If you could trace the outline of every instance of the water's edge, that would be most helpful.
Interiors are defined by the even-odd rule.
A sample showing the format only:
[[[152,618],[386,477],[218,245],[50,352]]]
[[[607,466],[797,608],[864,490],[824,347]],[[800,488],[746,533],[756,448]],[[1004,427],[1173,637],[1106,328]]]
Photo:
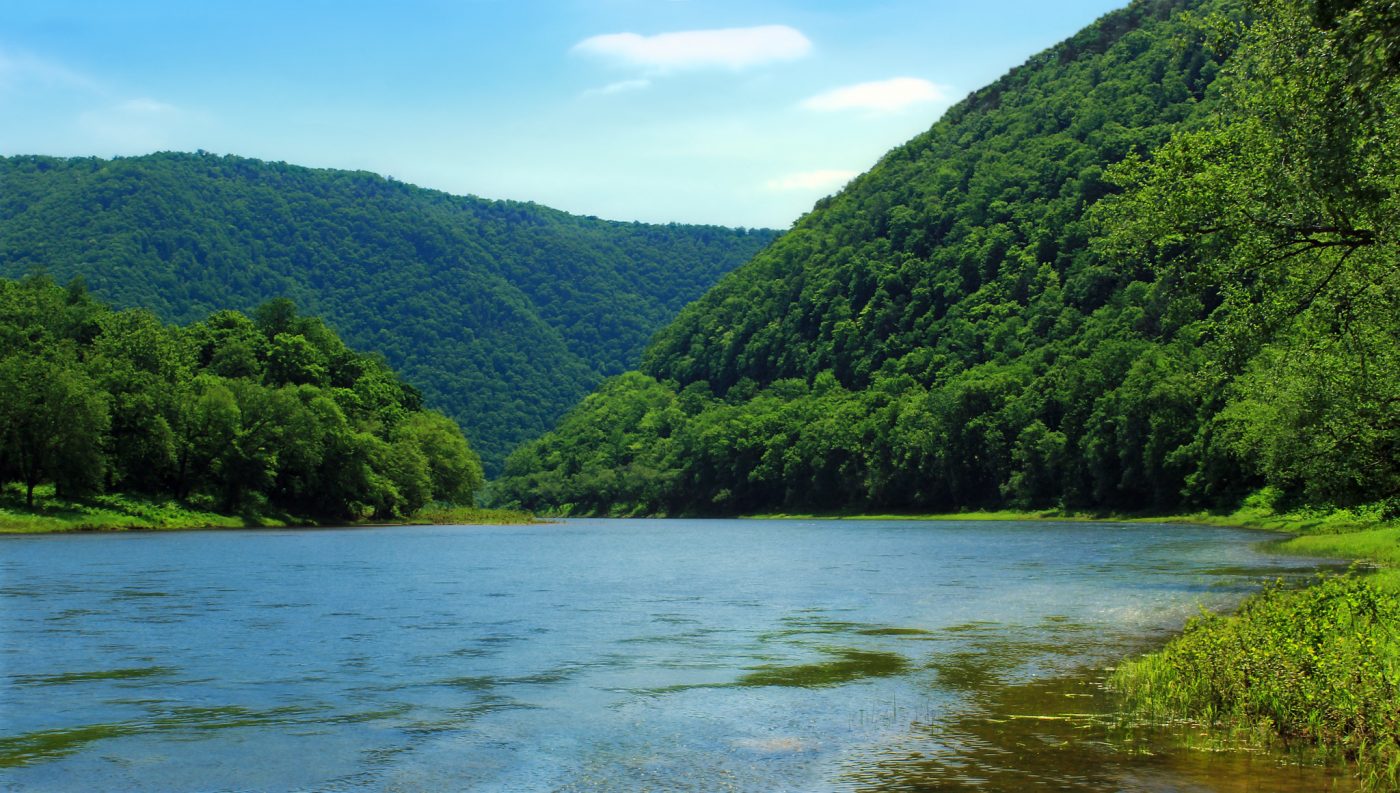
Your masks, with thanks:
[[[1200,602],[1228,608],[1272,574],[1307,575],[1311,562],[1262,557],[1252,531],[1095,524],[572,520],[554,525],[56,535],[0,541],[0,632],[17,640],[0,653],[0,709],[15,716],[0,739],[0,785],[22,790],[63,789],[90,783],[117,790],[203,789],[214,772],[259,789],[702,790],[986,790],[979,778],[1019,791],[1040,784],[1089,790],[1234,790],[1218,781],[1267,778],[1276,790],[1317,790],[1324,772],[1298,771],[1267,758],[1174,750],[1149,730],[1126,735],[1114,725],[1101,671],[1124,653],[1164,643]],[[1209,757],[1214,786],[1181,788],[1196,761]]]

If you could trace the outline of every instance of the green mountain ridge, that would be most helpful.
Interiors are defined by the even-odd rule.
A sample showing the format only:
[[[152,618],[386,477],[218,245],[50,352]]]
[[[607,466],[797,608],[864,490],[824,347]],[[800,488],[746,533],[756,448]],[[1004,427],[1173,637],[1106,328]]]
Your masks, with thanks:
[[[325,321],[357,349],[380,353],[428,402],[461,423],[490,472],[515,444],[537,435],[599,380],[635,365],[649,336],[686,303],[777,236],[773,231],[601,221],[532,204],[448,195],[363,172],[312,169],[229,156],[164,153],[107,160],[20,156],[0,158],[0,276],[17,277],[40,269],[61,282],[80,275],[94,294],[118,307],[148,307],[165,321],[187,323],[224,308],[249,311],[271,298],[286,297]]]
[[[1258,183],[1264,173],[1278,186],[1326,178],[1349,153],[1312,151],[1306,141],[1338,137],[1295,129],[1337,117],[1326,102],[1382,103],[1392,94],[1349,90],[1350,73],[1326,47],[1342,36],[1317,27],[1310,3],[1287,0],[1140,0],[1107,16],[955,106],[941,120],[817,206],[774,244],[725,278],[657,334],[639,370],[607,382],[562,419],[557,429],[513,453],[494,493],[499,502],[570,513],[693,514],[865,509],[925,512],[1008,506],[1170,511],[1232,502],[1267,484],[1282,498],[1345,503],[1400,497],[1395,274],[1386,211],[1362,211],[1367,195],[1387,195],[1388,162],[1363,126],[1348,127],[1375,178],[1374,193],[1306,186],[1288,195]],[[1222,150],[1218,174],[1192,156],[1202,142]],[[1263,69],[1314,71],[1272,81],[1257,76]],[[1279,88],[1296,84],[1336,91],[1320,98]],[[1381,41],[1362,28],[1357,42]]]
[[[645,353],[642,372],[686,385],[703,379],[721,393],[746,376],[760,385],[831,369],[846,387],[864,387],[883,365],[929,380],[928,363],[899,360],[938,344],[959,345],[949,352],[975,363],[1018,355],[986,340],[951,340],[941,323],[965,319],[989,305],[1026,310],[1042,265],[1049,265],[1081,315],[1091,313],[1134,273],[1112,273],[1085,248],[1092,230],[1083,210],[1109,191],[1102,169],[1131,153],[1145,153],[1194,116],[1220,64],[1200,46],[1184,48],[1162,34],[1173,13],[1191,4],[1180,0],[1153,0],[1111,15],[957,104],[933,128],[890,153],[837,196],[824,201],[797,223],[789,237],[754,264],[723,280],[662,331]],[[757,299],[762,311],[744,309]]]

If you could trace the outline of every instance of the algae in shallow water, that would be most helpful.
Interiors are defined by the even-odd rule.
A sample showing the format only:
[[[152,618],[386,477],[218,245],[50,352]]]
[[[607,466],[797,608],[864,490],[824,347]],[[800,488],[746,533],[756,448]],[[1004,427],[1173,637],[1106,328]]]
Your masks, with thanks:
[[[831,655],[829,659],[809,664],[764,667],[748,672],[735,683],[740,686],[777,686],[818,687],[836,685],[864,678],[893,676],[904,673],[910,666],[905,656],[889,652],[843,648],[823,651]]]
[[[872,763],[851,767],[846,780],[854,790],[934,790],[949,793],[978,793],[982,791],[1081,791],[1085,793],[1116,793],[1120,791],[1213,791],[1217,793],[1345,793],[1356,789],[1344,768],[1317,765],[1313,757],[1223,750],[1223,746],[1192,746],[1192,729],[1184,726],[1162,727],[1128,721],[1115,711],[1115,700],[1103,688],[1104,671],[1082,670],[1074,674],[1037,679],[1012,685],[991,684],[970,691],[970,706],[942,714],[926,723],[915,722],[907,739],[899,739]]]
[[[932,632],[924,629],[914,628],[888,627],[877,627],[857,631],[858,634],[872,636],[892,636],[907,637],[930,636]]]
[[[24,766],[69,755],[92,743],[103,740],[149,734],[178,732],[198,734],[218,730],[268,726],[282,728],[297,726],[323,727],[328,725],[361,723],[402,716],[407,708],[403,706],[327,717],[324,707],[288,706],[259,710],[233,705],[205,707],[185,706],[166,707],[163,703],[154,702],[146,707],[148,717],[124,722],[87,725],[63,729],[44,730],[0,738],[0,768]]]
[[[67,729],[58,729],[34,732],[12,737],[0,738],[0,767],[15,767],[27,765],[37,761],[57,758],[71,754],[88,744],[99,740],[121,737],[134,734],[140,730],[129,724],[96,724]]]
[[[170,675],[176,671],[173,667],[159,666],[142,667],[53,674],[19,675],[14,677],[14,682],[21,685],[62,685],[105,680],[138,679]]]
[[[790,640],[797,637],[808,636],[825,636],[841,634],[876,636],[916,637],[933,635],[931,631],[921,628],[892,626],[830,619],[820,616],[789,616],[781,620],[785,627],[780,630],[768,632],[760,635],[760,641]]]

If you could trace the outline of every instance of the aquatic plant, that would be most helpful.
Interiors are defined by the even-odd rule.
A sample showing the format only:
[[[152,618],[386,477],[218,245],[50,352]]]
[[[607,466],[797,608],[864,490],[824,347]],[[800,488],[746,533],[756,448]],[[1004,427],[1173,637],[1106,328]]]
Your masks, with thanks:
[[[1122,696],[1128,713],[1156,721],[1187,720],[1238,731],[1264,743],[1280,737],[1285,743],[1316,747],[1355,761],[1368,789],[1393,790],[1400,787],[1400,592],[1379,579],[1354,572],[1324,578],[1307,589],[1290,590],[1277,583],[1244,603],[1236,616],[1204,614],[1189,623],[1184,633],[1160,651],[1122,664],[1109,682]]]

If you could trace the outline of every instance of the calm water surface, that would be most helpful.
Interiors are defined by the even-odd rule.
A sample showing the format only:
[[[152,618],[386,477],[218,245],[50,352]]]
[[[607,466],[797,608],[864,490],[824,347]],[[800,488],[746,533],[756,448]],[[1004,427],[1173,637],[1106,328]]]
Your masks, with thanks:
[[[1118,735],[1093,671],[1168,634],[1199,609],[1228,607],[1269,577],[1306,574],[1309,564],[1256,552],[1260,534],[1198,527],[1028,523],[576,520],[548,526],[171,533],[0,538],[0,790],[310,790],[657,791],[994,790],[1307,791],[1345,788],[1324,771],[1289,764],[1286,758],[1182,749]]]

